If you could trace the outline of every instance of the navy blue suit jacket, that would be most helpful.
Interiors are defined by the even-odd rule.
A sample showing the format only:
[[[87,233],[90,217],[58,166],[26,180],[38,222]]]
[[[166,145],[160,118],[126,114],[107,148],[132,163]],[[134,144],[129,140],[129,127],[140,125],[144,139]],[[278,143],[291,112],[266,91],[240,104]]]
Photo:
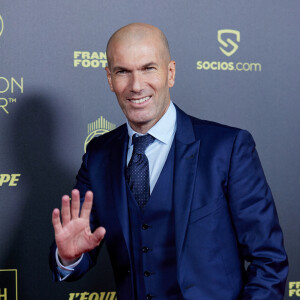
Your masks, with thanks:
[[[175,211],[176,250],[177,260],[177,277],[184,299],[201,300],[275,300],[283,299],[284,289],[288,270],[286,254],[283,245],[283,238],[271,192],[265,178],[251,135],[246,131],[190,117],[176,107],[177,115],[177,129],[175,137],[174,185],[173,196]],[[113,267],[117,286],[118,300],[133,300],[133,288],[129,247],[129,228],[124,169],[125,171],[128,137],[126,124],[115,130],[92,140],[89,145],[77,178],[76,188],[80,189],[82,200],[87,189],[94,192],[94,204],[91,219],[92,229],[100,225],[107,229],[105,240]],[[99,248],[86,254],[71,276],[67,280],[79,279],[95,262]],[[56,279],[57,275],[53,246],[50,258],[50,263]],[[244,267],[245,260],[249,266]]]

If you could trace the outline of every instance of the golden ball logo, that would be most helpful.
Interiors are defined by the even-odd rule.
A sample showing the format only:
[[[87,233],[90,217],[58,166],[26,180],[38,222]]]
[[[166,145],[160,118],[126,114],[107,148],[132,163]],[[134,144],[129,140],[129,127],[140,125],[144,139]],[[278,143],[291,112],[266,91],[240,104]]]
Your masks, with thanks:
[[[2,35],[4,27],[4,23],[2,18],[0,14],[0,37]]]
[[[88,124],[88,135],[85,141],[84,146],[84,152],[86,152],[86,149],[88,144],[93,138],[104,134],[116,128],[116,125],[108,121],[103,117],[102,116],[95,121]]]

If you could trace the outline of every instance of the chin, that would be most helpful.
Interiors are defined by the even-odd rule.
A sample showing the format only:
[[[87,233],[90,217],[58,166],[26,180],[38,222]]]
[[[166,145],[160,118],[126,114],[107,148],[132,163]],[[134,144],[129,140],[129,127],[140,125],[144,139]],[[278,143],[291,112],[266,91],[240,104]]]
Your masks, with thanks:
[[[150,120],[154,119],[149,116],[149,115],[141,113],[139,114],[131,114],[127,115],[127,119],[132,123],[136,124],[140,124],[142,125],[152,121]]]

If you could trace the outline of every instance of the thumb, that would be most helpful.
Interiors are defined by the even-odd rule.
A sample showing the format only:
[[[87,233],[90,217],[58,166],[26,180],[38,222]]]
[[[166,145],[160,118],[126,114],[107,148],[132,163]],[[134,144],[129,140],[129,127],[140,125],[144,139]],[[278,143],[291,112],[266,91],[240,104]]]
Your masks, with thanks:
[[[93,233],[91,237],[93,244],[94,242],[97,246],[101,242],[104,237],[106,233],[106,231],[104,227],[98,227]]]

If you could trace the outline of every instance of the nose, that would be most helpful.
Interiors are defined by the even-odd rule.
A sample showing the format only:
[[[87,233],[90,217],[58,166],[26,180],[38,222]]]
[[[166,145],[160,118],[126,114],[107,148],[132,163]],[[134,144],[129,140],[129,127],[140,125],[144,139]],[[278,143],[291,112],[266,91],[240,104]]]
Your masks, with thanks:
[[[131,91],[135,93],[140,93],[138,92],[142,91],[143,87],[143,82],[142,75],[137,72],[133,72],[131,78]]]

